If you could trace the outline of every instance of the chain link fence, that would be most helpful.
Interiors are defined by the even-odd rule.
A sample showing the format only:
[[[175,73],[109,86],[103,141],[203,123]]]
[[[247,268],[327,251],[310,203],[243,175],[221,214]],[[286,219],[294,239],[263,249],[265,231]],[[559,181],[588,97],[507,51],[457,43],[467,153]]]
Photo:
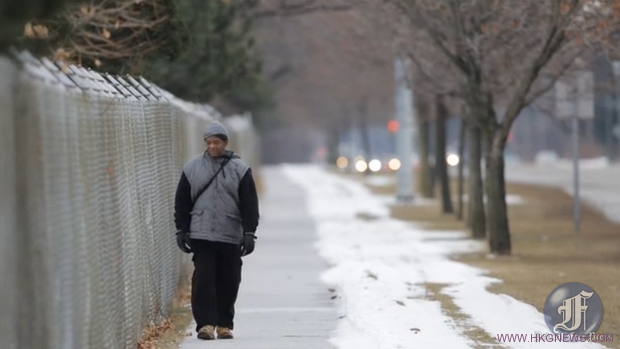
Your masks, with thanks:
[[[17,59],[0,57],[0,215],[0,349],[107,349],[134,348],[148,323],[158,323],[169,315],[171,304],[189,268],[188,256],[179,251],[174,240],[173,208],[176,186],[183,163],[204,150],[201,131],[208,120],[221,119],[230,125],[232,148],[252,165],[259,166],[256,139],[250,117],[223,118],[211,106],[193,104],[182,101],[141,78],[110,76],[74,66],[66,66],[22,53]]]

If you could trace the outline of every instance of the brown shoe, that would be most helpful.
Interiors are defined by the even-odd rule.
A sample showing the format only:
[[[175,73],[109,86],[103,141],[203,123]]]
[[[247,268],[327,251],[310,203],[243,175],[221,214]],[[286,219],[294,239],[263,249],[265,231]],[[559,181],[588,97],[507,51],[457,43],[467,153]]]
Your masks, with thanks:
[[[217,338],[220,339],[231,339],[235,338],[233,336],[232,330],[226,327],[218,327],[217,330]]]
[[[206,325],[208,326],[203,326],[198,332],[197,336],[199,339],[206,340],[211,340],[215,339],[215,333],[214,335],[215,327],[211,325]]]

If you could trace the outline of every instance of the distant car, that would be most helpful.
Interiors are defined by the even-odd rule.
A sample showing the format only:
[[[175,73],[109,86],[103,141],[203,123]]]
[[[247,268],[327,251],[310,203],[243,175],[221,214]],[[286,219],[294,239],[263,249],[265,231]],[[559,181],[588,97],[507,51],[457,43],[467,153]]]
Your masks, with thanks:
[[[402,165],[402,161],[395,154],[383,154],[378,156],[374,156],[368,159],[360,155],[353,157],[342,156],[337,159],[337,166],[341,169],[352,169],[358,172],[364,172],[368,171],[375,172],[391,172],[399,170]],[[449,166],[455,167],[462,161],[456,152],[448,152],[446,156],[446,161]],[[418,153],[411,153],[411,164],[413,169],[417,170],[420,165],[420,159]],[[434,166],[435,161],[432,155],[429,159],[429,165]]]
[[[367,159],[360,155],[352,157],[340,156],[337,161],[337,166],[341,169],[352,169],[358,172],[364,172],[369,171],[373,172],[394,171],[398,170],[401,165],[401,160],[390,154],[384,154],[379,156],[373,156]]]

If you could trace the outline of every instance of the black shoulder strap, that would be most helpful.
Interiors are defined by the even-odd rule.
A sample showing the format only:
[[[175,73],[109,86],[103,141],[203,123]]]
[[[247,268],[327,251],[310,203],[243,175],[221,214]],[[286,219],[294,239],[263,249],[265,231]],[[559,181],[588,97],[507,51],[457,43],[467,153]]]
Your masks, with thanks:
[[[193,203],[195,204],[195,202],[208,188],[212,183],[217,176],[223,169],[226,164],[232,159],[232,154],[231,156],[226,158],[221,165],[214,175],[212,176],[206,184],[197,194]]]

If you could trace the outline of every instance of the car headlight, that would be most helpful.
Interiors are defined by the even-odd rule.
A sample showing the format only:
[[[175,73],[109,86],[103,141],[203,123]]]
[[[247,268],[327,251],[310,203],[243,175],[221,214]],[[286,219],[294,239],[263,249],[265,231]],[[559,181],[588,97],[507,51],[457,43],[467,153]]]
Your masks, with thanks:
[[[446,159],[449,166],[456,166],[459,164],[460,160],[459,156],[455,154],[449,154]]]
[[[355,169],[359,172],[364,172],[367,170],[368,166],[366,162],[367,161],[361,160],[357,160],[355,163]]]
[[[336,162],[338,168],[343,169],[345,169],[348,165],[349,162],[347,158],[342,156],[338,158]]]
[[[388,162],[388,166],[391,170],[395,171],[400,169],[401,165],[400,159],[394,158]]]
[[[381,168],[381,163],[378,159],[374,159],[370,161],[368,165],[369,169],[374,172],[378,172]]]

